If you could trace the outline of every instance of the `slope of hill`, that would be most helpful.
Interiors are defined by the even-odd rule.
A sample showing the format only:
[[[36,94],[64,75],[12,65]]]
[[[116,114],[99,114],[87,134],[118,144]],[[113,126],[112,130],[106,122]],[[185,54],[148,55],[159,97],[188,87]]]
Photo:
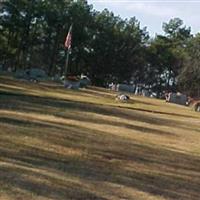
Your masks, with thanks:
[[[114,101],[115,93],[98,88],[83,89],[79,91],[73,91],[64,89],[60,86],[52,84],[35,84],[17,81],[7,77],[0,77],[0,199],[6,200],[11,199],[29,200],[34,199],[45,200],[49,199],[98,200],[179,200],[200,200],[200,115],[190,110],[186,107],[168,104],[160,100],[132,96],[129,103],[119,103]]]

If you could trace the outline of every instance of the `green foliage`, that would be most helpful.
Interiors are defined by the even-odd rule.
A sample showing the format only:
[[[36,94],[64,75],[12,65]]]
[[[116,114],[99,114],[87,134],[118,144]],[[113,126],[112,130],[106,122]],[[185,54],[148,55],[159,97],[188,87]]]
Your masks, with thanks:
[[[187,50],[187,60],[186,58],[182,69],[181,72],[178,77],[180,89],[192,96],[200,96],[200,87],[199,89],[200,81],[200,34],[197,34],[195,37],[190,40]]]
[[[64,41],[71,24],[73,24],[72,37],[72,51],[70,55],[69,66],[69,73],[74,74],[79,74],[84,73],[89,75],[95,85],[105,86],[111,82],[125,82],[129,83],[132,79],[135,83],[143,83],[153,88],[157,92],[162,92],[162,90],[176,90],[178,76],[178,83],[181,89],[190,90],[184,83],[185,80],[191,81],[192,76],[191,73],[196,75],[199,64],[198,56],[194,50],[199,48],[198,43],[198,39],[191,39],[190,28],[185,27],[181,19],[177,18],[172,19],[167,23],[163,23],[163,28],[165,35],[158,35],[150,41],[148,33],[145,28],[140,28],[140,22],[134,17],[128,20],[115,15],[106,9],[101,12],[93,10],[92,5],[89,5],[86,0],[20,0],[18,1],[12,0],[2,2],[0,10],[0,63],[5,69],[10,67],[14,70],[35,67],[43,68],[49,75],[62,74],[64,69],[65,61],[65,54]],[[188,76],[187,73],[191,65],[196,67]]]
[[[148,64],[146,71],[149,71],[147,78],[148,83],[155,86],[157,92],[161,92],[164,90],[172,91],[176,91],[177,77],[182,69],[184,61],[187,57],[186,49],[188,45],[188,41],[189,41],[191,37],[190,32],[190,28],[183,27],[183,22],[180,18],[170,19],[169,23],[163,23],[163,29],[165,33],[165,36],[157,35],[151,42],[148,49],[148,54],[147,58]]]
[[[141,29],[138,21],[134,18],[127,20],[123,20],[107,10],[100,12],[92,10],[92,6],[87,4],[87,1],[81,0],[76,1],[68,0],[30,0],[32,1],[21,0],[16,3],[12,0],[3,3],[1,25],[3,29],[4,38],[3,35],[0,40],[6,40],[1,43],[1,51],[5,50],[5,56],[0,59],[5,63],[5,67],[11,66],[14,69],[30,67],[42,67],[51,75],[59,73],[58,68],[62,74],[65,60],[64,48],[63,44],[70,25],[73,24],[72,49],[72,53],[70,56],[70,64],[69,71],[74,74],[89,73],[93,81],[98,85],[104,85],[108,82],[113,81],[129,81],[133,75],[139,78],[140,69],[144,64],[143,52],[145,47],[144,42],[149,37],[145,29]],[[7,42],[7,49],[2,45]]]
[[[191,28],[190,27],[188,28],[185,26],[183,26],[183,21],[181,19],[177,18],[174,18],[170,20],[169,23],[163,23],[163,29],[167,36],[176,40],[183,40],[188,38],[189,37],[190,37]]]

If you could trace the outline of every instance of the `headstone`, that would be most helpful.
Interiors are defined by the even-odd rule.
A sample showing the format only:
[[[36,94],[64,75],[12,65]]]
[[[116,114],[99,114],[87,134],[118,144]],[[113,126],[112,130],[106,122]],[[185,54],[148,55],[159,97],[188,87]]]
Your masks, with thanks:
[[[200,112],[200,102],[198,101],[196,102],[195,102],[192,109],[197,112]]]
[[[38,81],[46,79],[48,77],[45,71],[41,69],[37,68],[30,68],[32,69],[21,70],[21,69],[16,71],[15,76],[16,78],[29,80],[32,81]]]
[[[91,85],[91,81],[87,76],[81,75],[80,82],[80,87],[86,87],[90,85]]]
[[[47,78],[47,75],[45,71],[41,69],[37,68],[33,68],[29,70],[26,70],[26,73],[29,73],[31,79],[34,79],[39,80]]]
[[[186,105],[187,100],[187,96],[183,94],[179,93],[169,93],[166,99],[167,102],[169,102],[182,105]]]
[[[146,89],[142,89],[142,96],[149,97],[150,97],[150,92]]]
[[[134,93],[135,89],[133,85],[122,84],[118,84],[117,87],[117,91],[122,91],[132,93]]]
[[[80,87],[80,81],[65,80],[64,80],[64,87],[70,89],[78,90]]]

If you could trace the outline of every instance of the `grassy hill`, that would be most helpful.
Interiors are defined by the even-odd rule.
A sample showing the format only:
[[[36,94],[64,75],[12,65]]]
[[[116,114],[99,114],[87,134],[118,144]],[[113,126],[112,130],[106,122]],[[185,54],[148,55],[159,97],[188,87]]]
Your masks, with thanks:
[[[49,199],[70,200],[171,200],[200,200],[200,114],[192,111],[186,107],[166,103],[160,100],[132,96],[130,103],[119,103],[114,101],[115,93],[98,88],[83,89],[79,91],[67,90],[58,85],[52,84],[36,84],[17,81],[7,77],[0,77],[0,199],[5,200],[15,199],[22,200],[29,200],[34,199],[45,200]]]

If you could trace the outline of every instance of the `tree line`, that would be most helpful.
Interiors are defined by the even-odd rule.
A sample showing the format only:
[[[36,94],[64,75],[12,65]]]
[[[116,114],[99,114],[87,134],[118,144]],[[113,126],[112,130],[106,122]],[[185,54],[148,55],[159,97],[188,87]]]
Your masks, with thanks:
[[[73,24],[72,39],[72,48],[69,63],[69,73],[74,74],[87,74],[91,79],[93,84],[100,86],[105,86],[109,83],[132,83],[136,84],[140,83],[145,85],[160,94],[163,90],[174,91],[181,91],[192,96],[200,96],[200,34],[192,35],[190,27],[186,27],[181,19],[175,18],[163,24],[164,35],[157,34],[154,38],[150,37],[146,27],[141,27],[139,21],[134,17],[127,19],[123,19],[106,9],[100,12],[93,9],[94,8],[85,0],[8,0],[2,2],[0,6],[0,65],[5,69],[12,68],[13,71],[33,67],[42,68],[51,76],[63,73],[66,54],[64,46],[65,38],[71,24]]]

